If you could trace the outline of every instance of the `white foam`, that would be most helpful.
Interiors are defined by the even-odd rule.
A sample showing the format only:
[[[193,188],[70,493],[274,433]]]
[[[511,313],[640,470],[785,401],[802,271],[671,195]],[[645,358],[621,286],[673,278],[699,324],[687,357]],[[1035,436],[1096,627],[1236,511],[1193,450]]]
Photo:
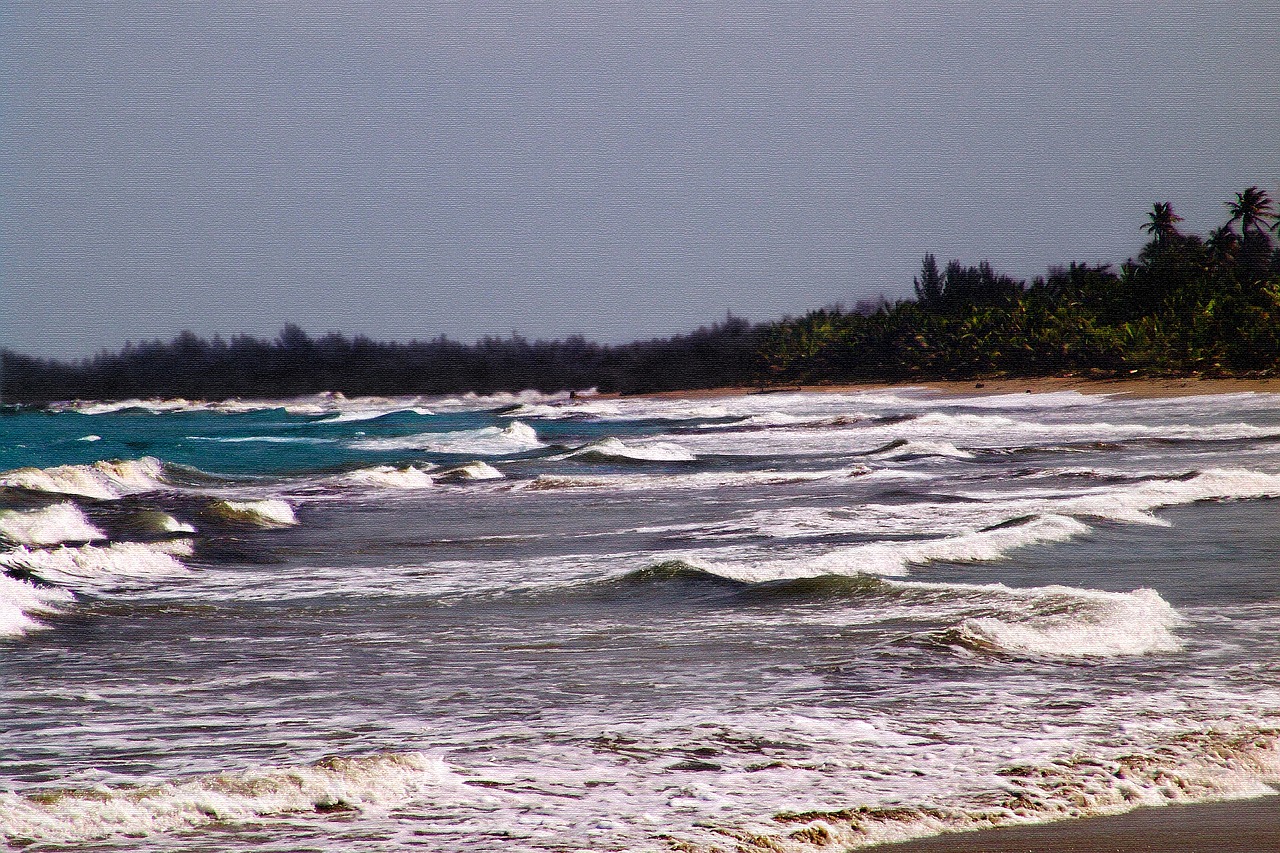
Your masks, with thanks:
[[[26,796],[14,793],[0,793],[0,836],[66,844],[123,835],[139,836],[190,829],[216,822],[253,823],[268,817],[331,811],[378,809],[442,787],[469,800],[494,800],[493,796],[466,787],[441,759],[417,753],[352,758],[331,758],[309,766],[247,770],[137,787],[98,786],[90,789],[59,789]]]
[[[738,472],[698,472],[687,474],[654,474],[540,475],[533,480],[516,484],[522,490],[595,489],[618,491],[643,491],[664,489],[683,490],[698,490],[790,484],[866,476],[872,473],[866,466],[853,466],[846,468],[816,471],[791,471],[769,470]]]
[[[504,479],[502,472],[487,463],[480,461],[475,461],[443,471],[436,475],[436,479],[445,482],[452,482],[470,480],[478,481]]]
[[[189,555],[192,551],[191,543],[182,539],[168,542],[147,544],[130,542],[112,543],[106,546],[59,547],[52,549],[33,549],[22,546],[0,554],[0,566],[31,571],[43,580],[77,588],[108,586],[117,581],[131,579],[162,577],[186,572],[187,568],[175,557]]]
[[[1109,657],[1179,651],[1183,646],[1171,630],[1183,622],[1177,612],[1155,590],[1143,589],[1126,594],[1079,590],[1063,587],[1052,587],[1030,591],[1030,605],[1025,611],[1011,615],[967,618],[960,624],[956,633],[962,643],[981,649],[1023,655],[1050,657]]]
[[[1068,540],[1089,531],[1089,527],[1074,518],[1050,515],[1016,525],[927,540],[877,542],[830,548],[790,549],[794,556],[780,557],[740,548],[711,549],[675,555],[689,564],[730,579],[753,583],[830,575],[904,576],[911,565],[938,561],[961,562],[981,562],[1003,559],[1010,551],[1027,545]]]
[[[396,414],[413,414],[421,416],[429,416],[435,413],[431,409],[416,406],[400,408],[389,408],[383,407],[367,409],[359,409],[341,412],[324,420],[325,424],[343,423],[373,420]]]
[[[434,479],[422,467],[414,466],[399,467],[386,465],[355,470],[341,476],[341,481],[355,485],[376,488],[404,490],[416,490],[428,488],[434,485]]]
[[[195,527],[179,520],[170,514],[160,511],[143,511],[132,515],[132,521],[138,527],[149,532],[169,534],[188,534],[197,532]]]
[[[32,545],[51,545],[66,542],[88,542],[107,538],[105,534],[90,522],[79,508],[68,502],[34,510],[23,511],[13,510],[0,510],[0,538],[17,544]]]
[[[668,462],[684,462],[695,461],[697,457],[680,445],[668,442],[655,442],[629,445],[614,437],[610,437],[592,443],[567,454],[560,458],[578,457],[611,460]]]
[[[71,600],[71,594],[63,590],[38,587],[30,583],[0,574],[0,637],[19,637],[30,631],[44,627],[35,616],[57,612],[57,604]]]
[[[105,500],[112,500],[128,495],[166,489],[168,485],[164,480],[163,462],[153,457],[144,457],[134,460],[101,461],[86,465],[62,465],[42,469],[32,467],[20,468],[0,474],[0,485],[50,493],[74,495]]]
[[[973,454],[957,447],[952,443],[944,441],[916,440],[904,440],[890,445],[869,454],[881,458],[892,459],[922,456],[936,456],[956,458],[973,458]]]
[[[538,438],[535,430],[517,419],[504,428],[489,427],[473,430],[440,433],[430,432],[408,436],[391,438],[366,439],[353,442],[352,447],[369,450],[418,450],[439,453],[488,455],[493,456],[520,453],[546,446]]]
[[[266,528],[291,526],[299,523],[292,507],[286,501],[279,499],[260,499],[258,500],[220,500],[209,505],[208,510],[212,515],[233,522]]]

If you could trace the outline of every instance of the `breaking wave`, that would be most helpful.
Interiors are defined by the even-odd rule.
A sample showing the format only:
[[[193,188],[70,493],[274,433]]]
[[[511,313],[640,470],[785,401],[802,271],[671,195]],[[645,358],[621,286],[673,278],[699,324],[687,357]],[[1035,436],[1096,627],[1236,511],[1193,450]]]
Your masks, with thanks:
[[[680,475],[540,475],[526,484],[521,484],[521,488],[535,491],[569,489],[601,489],[631,491],[642,491],[660,489],[710,489],[791,484],[867,476],[873,472],[865,466],[854,466],[847,468],[809,472],[797,471],[702,472]]]
[[[71,600],[71,594],[64,590],[38,586],[25,580],[0,574],[0,637],[19,637],[30,631],[44,627],[36,617],[57,612],[57,605]]]
[[[949,442],[921,440],[917,441],[899,439],[867,453],[866,455],[889,459],[904,459],[933,456],[956,458],[973,458],[973,454],[957,447]]]
[[[564,458],[579,458],[612,461],[651,462],[685,462],[696,461],[696,456],[680,445],[668,442],[657,442],[640,445],[629,445],[614,437],[609,437],[592,443],[566,454]]]
[[[366,439],[353,442],[351,446],[359,449],[387,451],[400,450],[415,450],[439,453],[498,456],[520,453],[544,447],[535,430],[517,419],[504,428],[492,427],[454,432],[431,432],[402,437]]]
[[[436,483],[422,466],[409,466],[399,467],[387,465],[355,470],[340,476],[339,480],[344,483],[358,486],[387,489],[406,490],[417,490],[431,487]]]
[[[1065,541],[1087,532],[1091,528],[1076,519],[1060,515],[1046,515],[992,528],[929,540],[885,541],[822,549],[790,549],[799,555],[786,557],[760,556],[736,548],[741,555],[734,560],[735,548],[686,553],[679,558],[694,566],[728,578],[754,583],[820,576],[828,574],[897,576],[906,575],[911,565],[942,561],[953,562],[984,562],[1002,559],[1012,550],[1034,544]]]
[[[1179,651],[1183,646],[1172,630],[1183,622],[1177,611],[1152,589],[1142,589],[1129,593],[1113,593],[1062,587],[1048,587],[1024,591],[1008,589],[1007,600],[1020,605],[1001,615],[969,617],[954,628],[939,633],[938,640],[980,652],[1033,657],[1053,657],[1102,658]]]
[[[442,760],[418,752],[350,758],[332,757],[307,766],[257,769],[203,776],[139,787],[103,786],[0,794],[0,838],[66,844],[121,835],[139,836],[190,829],[214,823],[250,823],[277,816],[354,811],[400,803],[431,790],[445,787],[465,793],[462,782]]]
[[[0,565],[10,572],[35,577],[41,581],[81,590],[89,588],[107,588],[121,581],[170,576],[187,572],[187,567],[176,558],[189,555],[194,551],[189,540],[173,540],[165,543],[118,542],[103,546],[90,545],[49,549],[35,549],[22,546],[0,554]]]
[[[436,479],[442,482],[476,481],[504,479],[503,473],[491,465],[482,461],[474,461],[470,463],[443,471],[436,475]]]
[[[114,500],[125,496],[170,488],[165,478],[164,464],[158,459],[149,456],[134,460],[101,461],[86,465],[65,465],[46,468],[20,468],[0,474],[0,486],[48,493],[72,495],[103,500]]]
[[[82,511],[72,503],[67,502],[39,509],[23,511],[15,510],[0,510],[0,538],[19,545],[53,545],[66,542],[87,542],[105,539],[105,534],[88,520]]]
[[[207,507],[207,512],[214,517],[234,523],[263,528],[294,526],[299,523],[291,505],[282,499],[237,500],[221,500],[214,502]]]

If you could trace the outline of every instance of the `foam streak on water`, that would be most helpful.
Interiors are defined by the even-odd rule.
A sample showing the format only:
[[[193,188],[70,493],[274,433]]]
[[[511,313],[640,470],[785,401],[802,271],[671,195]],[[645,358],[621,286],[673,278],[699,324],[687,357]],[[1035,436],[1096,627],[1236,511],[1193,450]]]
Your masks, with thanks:
[[[287,400],[143,400],[78,404],[0,417],[0,693],[6,761],[0,771],[0,836],[12,844],[83,850],[317,851],[832,850],[945,832],[1116,812],[1140,806],[1270,794],[1280,779],[1280,516],[1280,398],[1256,394],[1141,401],[1067,393],[957,397],[901,388],[869,392],[753,394],[704,400],[621,399],[562,394],[359,397],[332,393]]]

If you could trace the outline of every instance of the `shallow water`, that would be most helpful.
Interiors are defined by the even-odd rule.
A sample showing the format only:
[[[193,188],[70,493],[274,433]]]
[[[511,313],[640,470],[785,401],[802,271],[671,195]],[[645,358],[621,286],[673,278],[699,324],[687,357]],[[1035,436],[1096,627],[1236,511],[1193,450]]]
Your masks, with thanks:
[[[1280,779],[1280,503],[1280,397],[1247,394],[1140,402],[1064,393],[955,398],[910,389],[850,394],[766,394],[706,401],[605,400],[543,396],[347,400],[338,395],[257,403],[142,402],[0,416],[0,565],[0,700],[6,705],[0,835],[36,850],[566,850],[728,849],[753,843],[803,851],[834,840],[856,845],[947,830],[1123,810],[1142,804],[1267,794]]]

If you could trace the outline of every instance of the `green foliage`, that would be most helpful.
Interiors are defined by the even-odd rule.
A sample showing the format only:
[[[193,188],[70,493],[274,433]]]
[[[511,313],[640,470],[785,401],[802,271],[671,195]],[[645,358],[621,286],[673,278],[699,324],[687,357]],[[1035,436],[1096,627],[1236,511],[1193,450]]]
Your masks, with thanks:
[[[997,273],[985,261],[974,267],[953,260],[940,274],[934,255],[926,255],[915,284],[916,300],[887,306],[868,316],[823,310],[780,324],[770,332],[761,352],[768,377],[784,381],[935,378],[1011,375],[1027,376],[1079,372],[1108,375],[1165,374],[1255,375],[1280,373],[1280,255],[1270,234],[1280,222],[1268,194],[1253,186],[1227,204],[1233,218],[1206,239],[1178,232],[1180,219],[1168,203],[1155,204],[1143,229],[1153,237],[1138,255],[1113,272],[1112,267],[1077,264],[1052,268],[1029,285]]]

